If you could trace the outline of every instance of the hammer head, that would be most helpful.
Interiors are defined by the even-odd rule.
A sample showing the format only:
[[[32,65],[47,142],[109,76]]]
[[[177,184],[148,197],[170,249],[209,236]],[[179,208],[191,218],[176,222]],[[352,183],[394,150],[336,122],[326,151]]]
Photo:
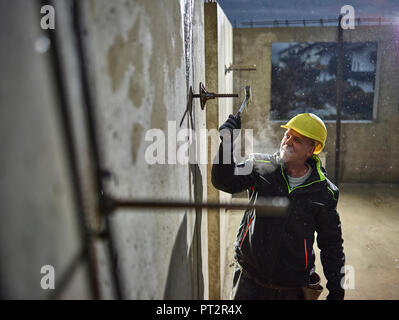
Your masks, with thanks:
[[[245,98],[239,110],[236,115],[238,116],[248,105],[251,100],[251,91],[250,86],[246,86],[245,89]]]
[[[250,86],[246,86],[245,89],[245,98],[249,101],[247,102],[251,102],[252,101],[252,97],[251,90]]]

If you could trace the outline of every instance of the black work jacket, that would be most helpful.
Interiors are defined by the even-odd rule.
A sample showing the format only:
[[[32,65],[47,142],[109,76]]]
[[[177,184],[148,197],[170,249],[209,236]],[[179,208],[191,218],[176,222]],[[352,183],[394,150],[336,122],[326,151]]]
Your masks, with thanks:
[[[249,202],[253,203],[261,197],[286,197],[290,200],[287,213],[281,216],[270,216],[258,213],[252,208],[246,210],[237,233],[235,245],[235,258],[244,270],[259,282],[266,284],[293,287],[301,287],[309,284],[309,274],[314,267],[315,257],[313,250],[316,230],[317,234],[317,243],[320,250],[321,259],[329,293],[327,299],[344,299],[344,290],[341,285],[344,270],[345,258],[342,245],[343,241],[342,236],[340,219],[336,209],[339,192],[338,188],[327,179],[319,158],[315,154],[307,160],[312,169],[311,175],[303,184],[292,189],[289,185],[285,167],[279,156],[279,151],[272,155],[260,154],[253,154],[243,163],[236,166],[233,160],[230,164],[223,164],[219,156],[219,164],[214,163],[212,169],[212,184],[218,189],[231,194],[247,190],[249,195]],[[245,168],[250,170],[245,174],[237,174],[237,170]],[[218,155],[222,155],[222,143]]]

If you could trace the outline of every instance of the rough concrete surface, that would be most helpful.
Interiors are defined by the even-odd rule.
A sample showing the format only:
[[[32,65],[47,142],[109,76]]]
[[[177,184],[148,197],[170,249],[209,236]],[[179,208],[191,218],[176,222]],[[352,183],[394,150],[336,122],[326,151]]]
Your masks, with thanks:
[[[347,270],[346,284],[347,288],[345,295],[345,300],[367,300],[371,299],[382,300],[391,300],[399,298],[399,239],[397,235],[399,231],[399,201],[397,197],[399,190],[399,185],[342,184],[340,188],[340,196],[338,206],[342,227]],[[233,259],[233,245],[235,237],[242,215],[242,211],[230,211],[227,239],[226,261],[225,285],[222,289],[222,299],[229,299],[231,290],[233,268],[228,265]],[[316,255],[316,269],[322,279],[322,285],[325,289],[319,299],[324,300],[328,293],[325,280],[320,261],[319,250],[315,242],[314,247]]]
[[[84,39],[87,43],[92,82],[95,94],[99,141],[101,147],[103,164],[113,175],[107,182],[106,189],[112,195],[128,199],[176,199],[190,201],[194,196],[203,201],[203,187],[206,183],[205,167],[176,163],[176,151],[173,146],[179,151],[181,137],[177,135],[179,122],[186,109],[188,86],[204,82],[203,3],[188,1],[166,1],[155,5],[150,1],[131,0],[83,2],[86,32]],[[122,284],[125,297],[132,299],[188,299],[207,294],[203,283],[206,279],[206,257],[197,258],[197,251],[204,253],[206,233],[200,227],[203,212],[180,210],[164,212],[160,210],[123,210],[114,215],[111,222],[116,235],[117,263],[122,275]],[[162,147],[156,152],[159,162],[151,165],[149,147],[159,140]],[[195,128],[205,127],[205,116],[199,113],[194,120]],[[101,279],[105,291],[108,284]],[[187,119],[182,128],[187,126]],[[101,268],[108,268],[102,264]]]

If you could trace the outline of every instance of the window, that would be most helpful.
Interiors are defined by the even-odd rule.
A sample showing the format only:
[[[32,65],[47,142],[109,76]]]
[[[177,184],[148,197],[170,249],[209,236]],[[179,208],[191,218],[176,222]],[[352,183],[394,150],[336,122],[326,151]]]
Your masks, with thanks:
[[[294,42],[286,43],[278,42],[272,44],[272,69],[271,92],[271,105],[270,120],[287,120],[298,113],[313,112],[324,120],[335,120],[336,114],[336,84],[337,62],[337,42],[306,42],[302,43]],[[341,120],[372,120],[375,88],[377,52],[377,42],[343,42],[342,101]]]

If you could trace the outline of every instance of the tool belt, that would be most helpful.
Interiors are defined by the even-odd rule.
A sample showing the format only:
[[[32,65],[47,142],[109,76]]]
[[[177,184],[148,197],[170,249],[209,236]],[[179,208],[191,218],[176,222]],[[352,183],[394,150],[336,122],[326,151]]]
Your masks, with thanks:
[[[297,290],[301,288],[299,287],[290,287],[277,285],[272,283],[268,283],[261,281],[257,278],[253,276],[244,269],[239,263],[235,261],[235,263],[234,263],[240,270],[244,275],[253,281],[258,285],[266,288],[278,290]]]
[[[243,274],[252,280],[257,284],[263,287],[271,289],[280,290],[298,290],[302,289],[302,291],[304,296],[304,300],[317,300],[322,292],[324,288],[320,284],[321,279],[319,275],[315,272],[310,275],[310,280],[308,285],[303,287],[292,287],[282,286],[271,283],[266,283],[259,280],[255,277],[250,274],[237,262],[234,263],[240,269]]]

